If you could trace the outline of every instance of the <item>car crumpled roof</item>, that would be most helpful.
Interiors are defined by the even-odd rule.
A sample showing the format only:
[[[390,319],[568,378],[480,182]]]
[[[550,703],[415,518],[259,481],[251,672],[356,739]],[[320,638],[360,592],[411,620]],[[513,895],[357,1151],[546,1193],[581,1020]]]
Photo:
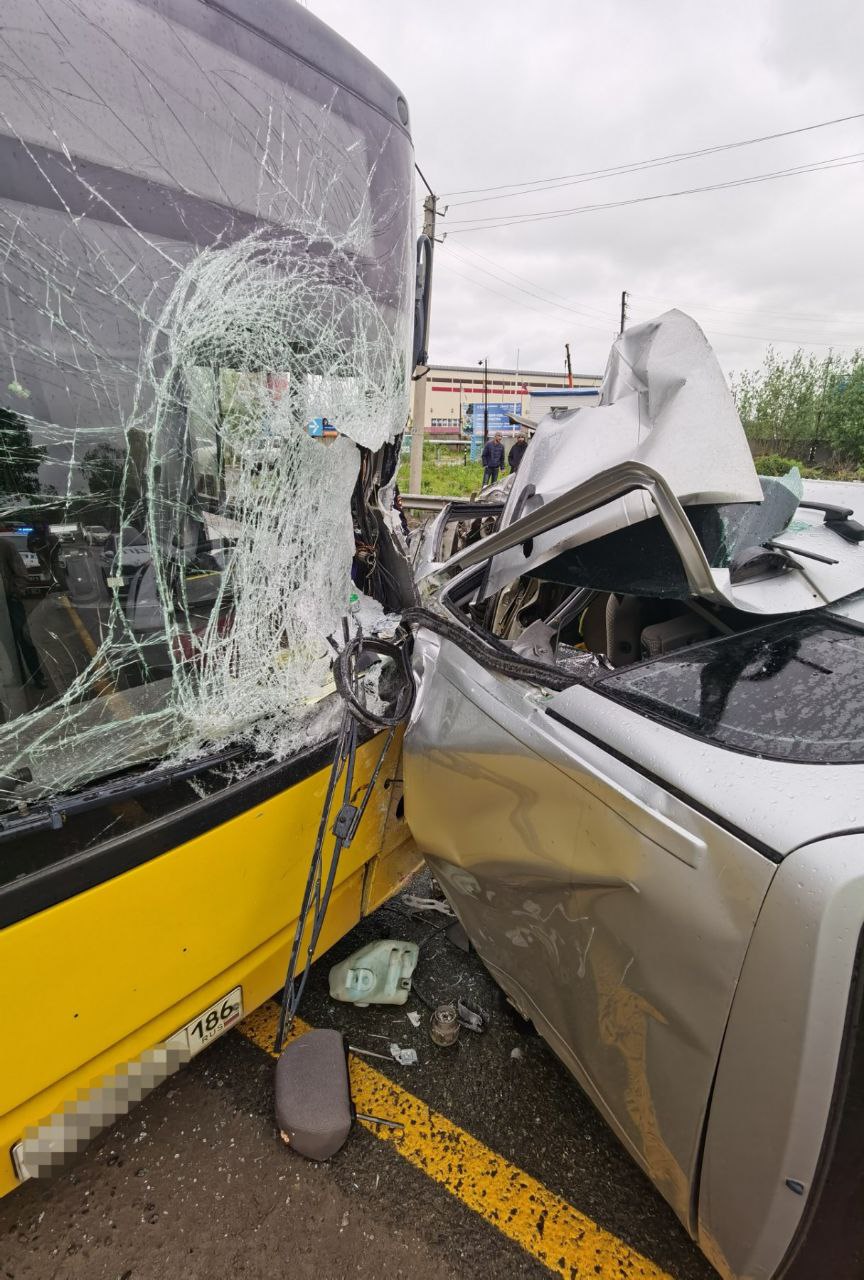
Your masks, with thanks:
[[[521,463],[500,525],[501,529],[605,471],[632,461],[646,465],[661,475],[683,506],[761,503],[763,493],[737,409],[716,356],[696,321],[677,309],[625,331],[612,346],[597,406],[542,420]],[[499,553],[491,568],[484,593],[491,594],[519,574],[537,568],[566,548],[577,546],[656,516],[656,509],[646,493],[636,490],[536,537],[528,557],[523,546]]]

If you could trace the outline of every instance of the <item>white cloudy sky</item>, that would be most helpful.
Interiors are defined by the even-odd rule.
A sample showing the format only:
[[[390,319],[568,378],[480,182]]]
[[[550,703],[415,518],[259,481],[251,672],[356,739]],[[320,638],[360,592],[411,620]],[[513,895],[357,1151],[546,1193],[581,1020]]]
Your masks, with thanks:
[[[417,161],[449,212],[439,227],[451,229],[437,256],[431,347],[432,359],[512,365],[519,349],[520,367],[559,368],[569,339],[575,372],[601,370],[617,323],[620,291],[631,291],[633,320],[645,319],[675,304],[697,316],[729,371],[759,363],[770,341],[784,354],[802,345],[820,354],[864,344],[864,119],[640,173],[619,175],[515,198],[456,207],[455,192],[568,175],[763,135],[864,111],[864,7],[859,0],[724,0],[723,5],[680,0],[591,0],[435,0],[306,0],[309,7],[394,78],[410,102]],[[857,155],[854,164],[781,180],[497,229],[457,233],[456,220],[565,208],[720,182],[814,162]]]

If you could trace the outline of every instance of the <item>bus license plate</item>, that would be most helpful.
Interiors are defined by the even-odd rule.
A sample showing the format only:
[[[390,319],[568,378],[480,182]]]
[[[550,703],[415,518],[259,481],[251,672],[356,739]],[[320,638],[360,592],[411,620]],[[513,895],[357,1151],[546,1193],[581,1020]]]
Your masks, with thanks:
[[[242,988],[238,986],[215,1002],[171,1037],[168,1043],[172,1046],[182,1045],[188,1048],[190,1055],[194,1056],[210,1043],[232,1027],[238,1024],[243,1015],[242,996]]]

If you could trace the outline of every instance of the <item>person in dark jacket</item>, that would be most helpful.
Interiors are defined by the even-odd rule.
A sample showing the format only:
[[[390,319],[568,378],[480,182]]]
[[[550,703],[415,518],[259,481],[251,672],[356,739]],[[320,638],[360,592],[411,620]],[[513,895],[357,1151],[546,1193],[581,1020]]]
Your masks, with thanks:
[[[503,466],[505,453],[500,433],[496,433],[492,440],[488,441],[484,447],[481,458],[484,468],[482,486],[484,487],[488,484],[493,484],[497,482],[499,472]]]
[[[27,549],[36,555],[43,570],[52,582],[52,586],[58,586],[66,591],[67,583],[61,552],[60,540],[51,530],[48,522],[38,522],[33,525],[27,539]]]
[[[520,434],[511,447],[508,456],[508,460],[511,474],[517,471],[527,447],[528,442],[524,435]]]

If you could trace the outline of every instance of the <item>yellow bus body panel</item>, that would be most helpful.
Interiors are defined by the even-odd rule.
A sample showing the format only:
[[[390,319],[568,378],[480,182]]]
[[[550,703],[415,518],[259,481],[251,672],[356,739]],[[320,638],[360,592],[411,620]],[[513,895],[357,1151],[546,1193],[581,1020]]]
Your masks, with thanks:
[[[202,834],[130,870],[0,931],[0,974],[5,978],[0,1055],[0,1196],[19,1184],[9,1152],[28,1127],[37,1125],[120,1066],[161,1042],[239,984],[246,1013],[281,989],[325,794],[329,769],[324,769]],[[403,883],[421,861],[404,823],[396,814],[401,794],[401,738],[395,738],[355,839],[342,854],[337,881],[316,954],[322,954]],[[359,750],[355,780],[358,789],[370,776],[383,740],[379,736]],[[332,842],[325,843],[325,871]]]

